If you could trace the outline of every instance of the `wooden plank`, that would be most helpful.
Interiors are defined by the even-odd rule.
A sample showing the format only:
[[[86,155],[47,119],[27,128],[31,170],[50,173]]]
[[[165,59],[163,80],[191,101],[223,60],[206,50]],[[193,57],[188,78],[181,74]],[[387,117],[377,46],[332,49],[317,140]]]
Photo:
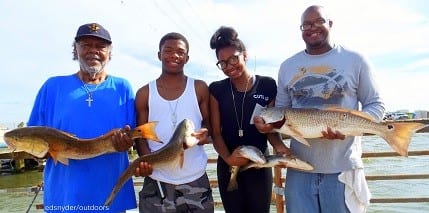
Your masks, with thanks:
[[[419,197],[421,198],[374,198],[370,200],[370,203],[414,203],[425,202],[429,202],[429,198]]]
[[[211,158],[209,158],[207,162],[209,163],[213,163],[216,164],[217,163],[217,159]]]
[[[372,181],[377,180],[395,180],[414,179],[429,179],[429,174],[398,174],[396,175],[366,175],[366,180]]]
[[[396,157],[401,156],[396,152],[367,152],[362,154],[362,158],[379,157]],[[429,150],[419,150],[417,151],[410,151],[408,152],[408,156],[416,156],[429,155]]]
[[[34,156],[27,153],[23,151],[14,151],[16,152],[8,151],[1,151],[0,155],[0,159],[39,159],[35,157]]]

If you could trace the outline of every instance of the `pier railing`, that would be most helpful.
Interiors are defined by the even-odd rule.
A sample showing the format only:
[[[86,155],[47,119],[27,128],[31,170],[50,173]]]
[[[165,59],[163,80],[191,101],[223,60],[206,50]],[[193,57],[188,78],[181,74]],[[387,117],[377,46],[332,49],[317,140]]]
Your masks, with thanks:
[[[277,213],[284,213],[285,211],[284,189],[285,177],[282,175],[281,168],[273,167],[273,183],[272,204],[275,204]],[[406,180],[419,179],[429,179],[429,174],[388,174],[384,175],[366,175],[366,180],[369,181],[389,180],[394,181]],[[429,197],[414,197],[396,198],[398,197],[379,198],[375,197],[370,200],[370,203],[412,203],[429,202]],[[393,157],[402,157],[395,152],[366,152],[362,154],[362,158],[370,158]],[[429,156],[429,150],[419,150],[417,151],[409,151],[407,156]],[[403,120],[399,122],[407,122],[414,121],[429,124],[429,119],[417,119],[411,120]],[[212,187],[217,187],[217,180],[210,180],[210,182]],[[429,132],[429,126],[425,128],[418,131],[418,133]],[[216,164],[216,159],[209,159],[208,162],[210,164]],[[220,200],[219,201],[215,201],[215,205],[219,206],[223,205]],[[288,136],[284,136],[285,140]]]
[[[276,168],[276,166],[273,170],[274,179],[273,177],[273,185],[272,202],[276,207],[277,213],[284,213],[285,211],[284,196],[283,192],[285,180],[285,176],[282,176],[281,168]],[[429,174],[391,174],[387,175],[366,175],[366,181],[390,180],[395,181],[401,180],[422,179],[429,179]],[[372,198],[369,203],[410,203],[425,202],[429,202],[429,197],[414,197],[400,198],[391,197],[387,198]],[[391,157],[401,157],[395,152],[369,152],[367,153],[363,153],[362,158],[368,158]],[[429,155],[429,150],[423,150],[419,151],[410,151],[407,156],[418,156]],[[212,187],[214,188],[218,186],[217,179],[211,179],[210,182]],[[216,164],[216,159],[209,159],[208,162],[210,164]],[[220,200],[216,200],[215,203],[216,206],[221,206],[222,204]]]

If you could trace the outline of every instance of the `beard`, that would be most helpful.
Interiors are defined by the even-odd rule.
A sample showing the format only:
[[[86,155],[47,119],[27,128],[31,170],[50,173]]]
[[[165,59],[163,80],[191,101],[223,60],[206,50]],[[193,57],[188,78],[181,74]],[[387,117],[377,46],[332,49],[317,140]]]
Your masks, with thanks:
[[[307,45],[312,48],[317,48],[323,46],[324,43],[321,41],[316,41],[314,42],[310,42],[312,43],[308,42]]]
[[[84,58],[79,57],[78,60],[80,64],[80,66],[83,71],[88,73],[93,78],[95,78],[96,74],[97,74],[103,70],[107,62],[100,62],[102,63],[98,65],[94,65],[92,66],[88,65]]]

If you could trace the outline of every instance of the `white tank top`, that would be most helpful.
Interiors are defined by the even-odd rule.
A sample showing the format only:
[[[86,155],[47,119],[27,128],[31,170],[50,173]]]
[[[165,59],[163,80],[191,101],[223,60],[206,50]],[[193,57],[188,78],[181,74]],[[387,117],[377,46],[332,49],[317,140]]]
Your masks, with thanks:
[[[195,130],[201,129],[202,117],[199,107],[194,84],[194,79],[187,77],[187,83],[184,91],[176,100],[167,100],[159,95],[156,85],[156,81],[151,81],[149,84],[149,95],[148,99],[149,111],[148,121],[158,121],[156,128],[157,135],[161,141],[165,141],[163,144],[151,141],[148,141],[151,152],[155,151],[165,146],[170,139],[174,131],[172,119],[173,112],[176,112],[177,125],[185,118],[192,120],[195,126]],[[154,169],[151,178],[164,182],[177,185],[191,182],[199,178],[205,173],[207,162],[207,156],[204,150],[203,146],[197,145],[193,147],[185,150],[183,167],[167,167]]]

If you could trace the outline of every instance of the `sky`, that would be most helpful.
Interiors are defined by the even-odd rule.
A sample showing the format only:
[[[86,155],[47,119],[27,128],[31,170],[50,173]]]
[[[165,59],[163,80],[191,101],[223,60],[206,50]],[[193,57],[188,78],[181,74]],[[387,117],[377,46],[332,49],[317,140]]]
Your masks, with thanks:
[[[159,41],[162,36],[170,32],[178,32],[186,36],[190,44],[190,59],[185,68],[185,75],[203,80],[208,84],[226,77],[215,65],[216,61],[215,52],[209,48],[210,37],[221,26],[231,26],[237,30],[239,38],[245,43],[249,57],[248,67],[252,74],[272,76],[276,80],[279,66],[284,60],[305,48],[299,29],[301,14],[308,6],[316,4],[325,6],[328,10],[333,23],[331,38],[333,42],[355,50],[366,56],[372,64],[374,74],[388,111],[407,110],[429,110],[429,12],[429,0],[372,0],[350,1],[327,0],[323,1],[305,0],[296,1],[274,0],[238,0],[234,1],[222,0],[75,0],[71,1],[59,0],[0,0],[0,31],[2,40],[0,51],[0,126],[15,127],[21,122],[27,122],[36,94],[40,87],[50,76],[67,75],[77,72],[79,64],[72,60],[72,43],[77,30],[80,25],[93,22],[101,23],[110,33],[113,41],[112,59],[106,68],[108,74],[124,77],[129,80],[135,91],[161,74],[161,66],[157,56]]]

